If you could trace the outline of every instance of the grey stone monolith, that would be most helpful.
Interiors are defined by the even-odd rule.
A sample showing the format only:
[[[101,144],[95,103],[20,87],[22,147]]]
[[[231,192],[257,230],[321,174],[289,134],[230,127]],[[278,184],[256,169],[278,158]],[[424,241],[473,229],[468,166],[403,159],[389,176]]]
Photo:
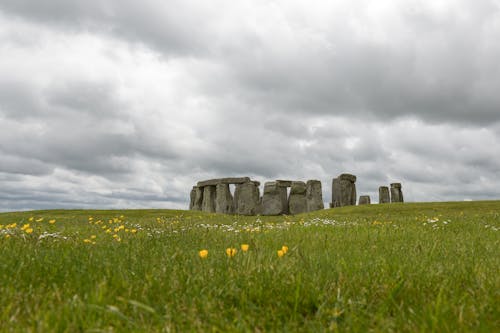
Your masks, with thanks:
[[[358,204],[361,205],[371,204],[371,201],[370,196],[366,195],[363,195],[359,197],[359,201]]]
[[[390,200],[389,188],[386,186],[380,186],[379,189],[379,204],[388,203],[392,202]]]
[[[250,181],[250,177],[231,177],[229,178],[223,178],[213,179],[197,182],[197,186],[201,187],[208,186],[215,186],[220,183],[225,184],[241,184]]]
[[[197,186],[193,186],[193,190],[192,188],[190,199],[191,197],[190,209],[193,210],[200,211],[202,210],[203,198],[203,188],[201,188]]]
[[[264,191],[262,199],[262,215],[276,215],[287,214],[288,212],[287,187],[279,186],[279,182],[266,182],[264,185]]]
[[[234,197],[234,210],[236,214],[243,215],[256,215],[259,210],[259,201],[260,197],[259,188],[255,182],[250,181],[240,184],[236,184],[235,192]]]
[[[231,214],[234,212],[234,207],[233,198],[230,191],[229,184],[220,183],[216,185],[215,211],[216,213]]]
[[[338,178],[334,178],[332,181],[332,201],[330,205],[330,208],[339,207],[341,206],[341,194],[340,179]]]
[[[215,212],[215,204],[216,190],[216,186],[206,186],[204,187],[203,188],[203,196],[202,211],[211,213]]]
[[[309,212],[324,209],[324,205],[322,197],[322,186],[320,180],[308,180],[306,184],[306,193],[307,211]]]
[[[403,198],[403,194],[401,188],[401,183],[392,183],[391,185],[390,183],[391,201],[392,202],[404,202]]]
[[[189,210],[192,210],[194,205],[195,196],[196,194],[195,190],[196,186],[193,186],[192,190],[190,192],[190,197]]]
[[[332,202],[330,206],[337,207],[347,206],[352,205],[356,205],[357,196],[355,183],[356,181],[356,176],[349,174],[342,174],[338,177],[332,180]]]
[[[288,199],[289,213],[294,215],[307,212],[306,184],[301,181],[292,181],[291,186],[290,195]]]

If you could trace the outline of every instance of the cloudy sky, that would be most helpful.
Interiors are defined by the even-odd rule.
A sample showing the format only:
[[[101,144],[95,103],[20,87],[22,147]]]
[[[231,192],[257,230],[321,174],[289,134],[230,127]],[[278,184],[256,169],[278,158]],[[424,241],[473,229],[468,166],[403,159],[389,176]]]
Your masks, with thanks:
[[[0,211],[48,208],[187,208],[190,187],[199,180],[227,176],[249,176],[262,182],[275,179],[321,179],[325,203],[331,199],[331,179],[344,171],[357,175],[358,194],[369,194],[378,202],[378,186],[401,181],[406,201],[434,201],[500,199],[500,0],[348,0],[344,1],[252,0],[141,0],[0,0]]]

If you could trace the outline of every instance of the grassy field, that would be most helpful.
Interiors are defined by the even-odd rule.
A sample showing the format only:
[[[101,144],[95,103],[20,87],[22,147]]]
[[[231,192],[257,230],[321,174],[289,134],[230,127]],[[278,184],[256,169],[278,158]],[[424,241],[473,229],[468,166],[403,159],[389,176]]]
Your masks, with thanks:
[[[79,211],[40,211],[0,214],[0,332],[129,332],[274,332],[293,331],[387,332],[499,332],[500,325],[500,201],[478,202],[374,205],[340,208],[296,216],[262,217],[231,216],[169,210]],[[245,252],[241,245],[249,245]]]

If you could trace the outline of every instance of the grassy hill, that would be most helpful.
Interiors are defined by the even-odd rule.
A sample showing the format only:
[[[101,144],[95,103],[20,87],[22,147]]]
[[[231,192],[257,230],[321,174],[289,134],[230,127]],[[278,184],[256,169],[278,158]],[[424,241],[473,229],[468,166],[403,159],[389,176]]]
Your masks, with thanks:
[[[500,201],[485,202],[415,203],[376,205],[339,208],[294,216],[266,217],[244,217],[175,210],[58,210],[6,213],[0,215],[0,331],[137,332],[236,331],[327,331],[436,332],[497,331],[500,325]],[[249,245],[245,252],[241,245]]]

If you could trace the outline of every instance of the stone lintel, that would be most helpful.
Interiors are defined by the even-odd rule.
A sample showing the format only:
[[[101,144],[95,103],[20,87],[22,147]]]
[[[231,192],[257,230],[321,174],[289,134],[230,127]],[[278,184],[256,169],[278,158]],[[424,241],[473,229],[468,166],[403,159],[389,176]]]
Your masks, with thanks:
[[[355,181],[356,183],[356,176],[351,174],[344,173],[342,174],[338,177],[338,179],[343,180],[348,180],[354,183]]]
[[[211,186],[215,186],[218,184],[240,184],[245,183],[250,181],[250,177],[233,177],[231,178],[223,178],[207,180],[198,182],[197,185],[199,187]]]
[[[277,186],[282,187],[291,187],[292,185],[292,181],[288,180],[276,180]]]
[[[401,183],[392,183],[390,184],[391,188],[401,188]]]

